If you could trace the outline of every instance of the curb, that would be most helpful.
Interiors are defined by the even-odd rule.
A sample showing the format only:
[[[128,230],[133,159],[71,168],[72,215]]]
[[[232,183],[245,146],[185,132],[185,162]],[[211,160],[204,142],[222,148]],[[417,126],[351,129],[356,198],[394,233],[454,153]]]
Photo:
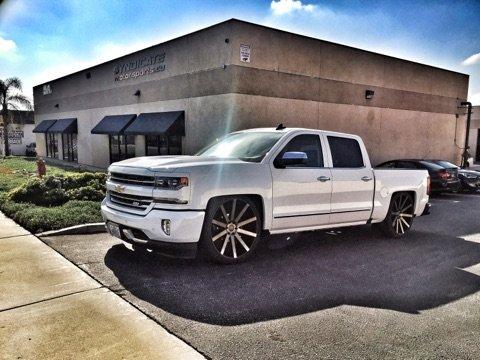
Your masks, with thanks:
[[[61,229],[48,231],[35,234],[36,236],[41,237],[60,235],[73,235],[90,234],[101,233],[106,232],[105,223],[91,223],[87,224],[83,224],[65,228]]]

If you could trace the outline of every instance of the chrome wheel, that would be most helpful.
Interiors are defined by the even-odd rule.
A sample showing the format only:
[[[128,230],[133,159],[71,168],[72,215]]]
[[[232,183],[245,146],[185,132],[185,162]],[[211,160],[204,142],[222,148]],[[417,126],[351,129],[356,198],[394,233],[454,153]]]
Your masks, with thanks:
[[[414,205],[413,200],[411,196],[407,194],[401,194],[395,198],[392,207],[391,218],[392,220],[391,225],[394,232],[398,235],[402,235],[409,230],[412,224],[413,220]]]
[[[211,223],[211,237],[214,247],[221,256],[230,259],[238,259],[250,252],[258,236],[258,218],[254,209],[248,202],[238,198],[229,199],[220,204],[213,216]]]

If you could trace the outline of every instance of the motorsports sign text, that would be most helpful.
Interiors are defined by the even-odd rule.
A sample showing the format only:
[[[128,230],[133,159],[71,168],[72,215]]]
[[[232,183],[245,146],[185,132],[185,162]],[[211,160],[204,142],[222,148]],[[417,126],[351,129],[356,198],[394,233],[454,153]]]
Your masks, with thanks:
[[[114,68],[114,74],[115,76],[114,81],[120,81],[125,80],[131,78],[136,78],[165,70],[165,52],[161,53],[143,57],[116,65]]]

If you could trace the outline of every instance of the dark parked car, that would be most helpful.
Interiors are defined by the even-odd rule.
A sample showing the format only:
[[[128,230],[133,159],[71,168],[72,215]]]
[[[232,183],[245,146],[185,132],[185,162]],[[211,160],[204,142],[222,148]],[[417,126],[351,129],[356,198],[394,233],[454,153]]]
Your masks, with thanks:
[[[423,169],[428,171],[431,179],[431,192],[458,192],[461,188],[461,183],[458,177],[458,169],[449,168],[448,169],[430,160],[416,159],[402,159],[398,160],[394,160],[382,163],[376,167],[381,168],[417,169]]]
[[[26,146],[26,156],[36,156],[36,143],[31,143]]]
[[[456,169],[458,172],[458,176],[460,180],[461,184],[461,190],[468,191],[480,191],[480,172],[478,171],[463,169],[460,168],[454,164],[446,161],[440,160],[433,160],[433,162],[447,169]]]

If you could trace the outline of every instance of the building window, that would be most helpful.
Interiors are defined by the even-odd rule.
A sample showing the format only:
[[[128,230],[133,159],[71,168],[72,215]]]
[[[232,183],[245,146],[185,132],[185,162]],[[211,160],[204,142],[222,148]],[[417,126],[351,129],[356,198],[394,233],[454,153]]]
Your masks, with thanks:
[[[110,163],[130,158],[135,157],[135,135],[109,135],[109,143],[110,159]]]
[[[58,138],[56,133],[47,133],[45,134],[46,142],[46,153],[47,157],[54,158],[58,159]]]
[[[181,155],[182,151],[182,141],[181,136],[152,135],[145,135],[145,144],[146,148],[145,151],[147,156],[164,155]]]
[[[63,160],[66,160],[72,162],[78,162],[77,151],[77,134],[62,134],[62,148]]]

